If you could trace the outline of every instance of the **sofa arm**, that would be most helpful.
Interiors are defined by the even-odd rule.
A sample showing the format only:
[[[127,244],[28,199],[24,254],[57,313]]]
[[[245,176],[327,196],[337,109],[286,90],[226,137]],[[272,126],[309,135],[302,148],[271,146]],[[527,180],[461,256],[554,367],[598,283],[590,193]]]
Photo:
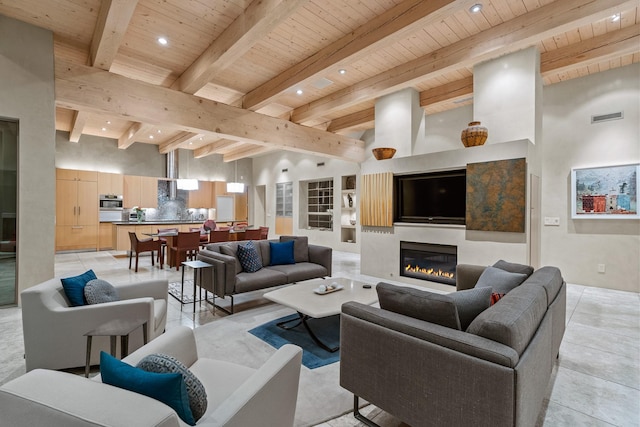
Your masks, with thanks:
[[[114,285],[118,291],[119,296],[121,300],[126,300],[147,297],[151,297],[154,299],[163,299],[167,300],[168,296],[168,280],[164,279],[157,280],[152,280],[122,284]]]
[[[202,272],[203,287],[209,291],[213,290],[216,295],[222,297],[229,294],[233,294],[235,290],[236,274],[235,270],[236,262],[235,258],[231,256],[208,250],[202,250],[197,254],[197,259],[210,264],[215,265],[213,269],[205,268]]]
[[[177,427],[181,425],[175,412],[168,406],[151,398],[133,392],[99,383],[74,374],[48,370],[36,369],[0,387],[0,411],[3,425],[20,426],[35,426],[44,425],[49,426],[78,427],[88,425],[135,426],[146,426]]]
[[[476,284],[480,276],[486,268],[486,266],[475,265],[467,264],[458,264],[456,267],[456,289],[457,291],[469,289],[473,288]]]
[[[321,265],[327,269],[327,276],[332,276],[332,248],[324,246],[315,245],[309,244],[308,247],[309,257],[309,261],[313,263]]]

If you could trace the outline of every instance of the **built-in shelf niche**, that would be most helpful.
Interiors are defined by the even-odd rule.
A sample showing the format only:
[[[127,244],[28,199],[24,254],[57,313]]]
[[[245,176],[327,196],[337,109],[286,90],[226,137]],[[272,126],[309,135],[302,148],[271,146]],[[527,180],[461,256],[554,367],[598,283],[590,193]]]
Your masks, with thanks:
[[[347,243],[356,243],[357,212],[356,205],[356,175],[350,175],[346,176],[342,176],[341,185],[340,217],[341,241]]]

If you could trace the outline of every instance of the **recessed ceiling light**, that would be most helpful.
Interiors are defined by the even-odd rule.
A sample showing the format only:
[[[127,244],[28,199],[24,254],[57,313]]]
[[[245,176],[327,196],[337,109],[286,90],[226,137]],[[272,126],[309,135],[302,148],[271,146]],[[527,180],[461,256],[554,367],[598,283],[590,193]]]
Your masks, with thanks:
[[[106,121],[107,124],[111,124],[111,121],[109,120]]]
[[[297,95],[301,95],[303,94],[303,90],[302,89],[298,89],[296,92]]]
[[[149,135],[149,139],[154,139],[154,136],[153,135]]]
[[[477,13],[481,11],[483,6],[479,3],[477,3],[475,4],[469,8],[469,11],[472,13]]]
[[[168,40],[164,37],[159,37],[157,40],[159,44],[163,45],[167,45],[168,44]]]
[[[338,70],[339,74],[343,75],[347,73],[347,70],[345,69],[340,69]]]
[[[106,127],[102,127],[101,129],[102,131],[106,131],[108,129]]]
[[[158,134],[161,134],[162,132],[159,128],[157,131]]]
[[[621,13],[616,13],[618,14],[614,14],[611,18],[611,21],[614,22],[615,22],[619,21],[621,17],[620,14]]]
[[[203,137],[200,137],[199,140],[202,141],[203,139]]]

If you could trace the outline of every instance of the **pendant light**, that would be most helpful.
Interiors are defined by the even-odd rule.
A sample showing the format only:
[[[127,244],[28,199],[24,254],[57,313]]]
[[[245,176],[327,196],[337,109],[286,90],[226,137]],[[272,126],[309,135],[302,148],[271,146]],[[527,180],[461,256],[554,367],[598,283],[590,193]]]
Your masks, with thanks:
[[[227,185],[227,192],[230,193],[244,193],[244,183],[238,182],[237,181],[237,159],[235,162],[235,182],[228,182]]]

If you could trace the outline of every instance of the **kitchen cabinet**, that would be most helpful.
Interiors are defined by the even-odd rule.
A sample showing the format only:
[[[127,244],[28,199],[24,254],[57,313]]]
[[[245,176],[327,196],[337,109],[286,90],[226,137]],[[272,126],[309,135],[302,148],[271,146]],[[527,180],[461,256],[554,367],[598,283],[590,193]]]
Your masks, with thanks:
[[[123,178],[123,200],[124,208],[131,208],[135,206],[143,208],[157,208],[158,204],[158,178],[154,177],[149,177],[125,175]]]
[[[214,183],[207,181],[199,181],[198,184],[199,187],[198,190],[193,190],[189,191],[188,200],[188,208],[198,209],[199,208],[208,208],[212,207],[212,198],[214,190]]]
[[[98,248],[100,250],[106,250],[113,249],[116,240],[115,235],[115,226],[111,223],[99,223]]]
[[[98,172],[97,178],[98,186],[98,194],[113,195],[123,195],[124,187],[123,179],[123,175],[119,174],[113,173]]]
[[[56,250],[96,249],[98,244],[98,207],[97,176],[96,172],[56,169]]]

